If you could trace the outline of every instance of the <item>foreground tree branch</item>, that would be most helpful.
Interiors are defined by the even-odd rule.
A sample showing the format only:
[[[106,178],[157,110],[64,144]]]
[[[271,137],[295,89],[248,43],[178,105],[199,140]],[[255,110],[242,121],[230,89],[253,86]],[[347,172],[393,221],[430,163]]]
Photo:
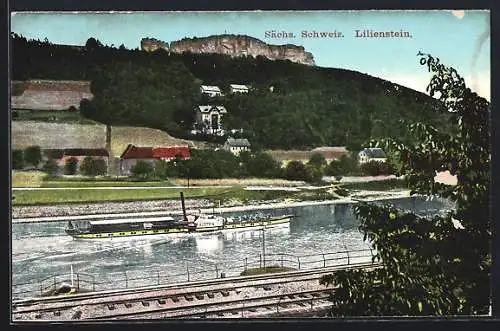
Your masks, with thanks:
[[[381,146],[395,155],[400,162],[397,174],[406,176],[413,194],[442,197],[455,202],[456,208],[452,211],[430,218],[399,210],[389,205],[381,206],[362,203],[355,205],[355,214],[361,221],[360,230],[378,253],[376,259],[383,261],[385,268],[369,271],[339,271],[322,279],[322,283],[333,283],[339,286],[334,295],[332,316],[350,316],[488,314],[490,304],[491,228],[489,208],[490,165],[489,102],[466,87],[464,79],[452,68],[445,66],[430,55],[419,53],[421,64],[426,66],[433,75],[426,90],[442,104],[435,110],[449,113],[452,129],[448,132],[442,132],[435,127],[421,123],[408,123],[407,127],[413,138],[413,144],[404,144],[393,137],[371,142],[371,146]],[[457,177],[457,185],[449,186],[433,182],[436,172],[446,170]]]

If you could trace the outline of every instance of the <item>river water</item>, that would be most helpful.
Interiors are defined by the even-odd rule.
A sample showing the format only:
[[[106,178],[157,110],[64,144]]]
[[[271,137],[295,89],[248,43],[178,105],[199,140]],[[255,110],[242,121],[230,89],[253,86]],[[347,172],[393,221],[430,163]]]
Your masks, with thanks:
[[[225,276],[237,275],[247,267],[261,266],[263,262],[262,255],[264,246],[267,265],[282,265],[297,268],[308,268],[347,262],[346,259],[325,261],[322,254],[351,250],[358,250],[371,247],[362,240],[362,235],[358,230],[359,221],[353,215],[351,205],[346,203],[283,208],[264,212],[273,215],[290,214],[294,215],[289,225],[264,231],[237,231],[221,234],[190,234],[92,240],[76,240],[64,233],[65,222],[33,223],[12,223],[12,278],[14,298],[38,295],[48,286],[54,282],[54,275],[66,275],[55,278],[57,282],[70,279],[69,273],[73,270],[73,282],[77,274],[80,286],[90,289],[107,289],[179,282],[219,277],[222,272]],[[449,203],[435,199],[431,201],[416,197],[384,201],[402,208],[424,213],[430,213],[451,208]],[[360,256],[357,260],[370,260],[369,256]],[[226,216],[236,216],[242,213],[231,213]],[[351,261],[355,260],[355,254],[351,253]],[[331,257],[341,256],[326,254]]]

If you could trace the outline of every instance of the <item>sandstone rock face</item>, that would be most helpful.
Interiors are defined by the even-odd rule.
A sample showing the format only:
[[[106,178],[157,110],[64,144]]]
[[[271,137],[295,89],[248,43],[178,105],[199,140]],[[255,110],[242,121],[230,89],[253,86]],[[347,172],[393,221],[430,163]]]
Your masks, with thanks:
[[[218,35],[200,38],[187,38],[171,42],[170,45],[166,42],[151,38],[145,38],[141,40],[141,49],[145,51],[154,51],[159,49],[163,49],[169,52],[180,53],[186,52],[199,53],[215,53],[228,55],[234,57],[247,55],[255,57],[260,55],[272,60],[289,60],[293,62],[310,65],[315,65],[313,56],[310,52],[306,52],[304,47],[291,44],[279,45],[274,45],[268,44],[256,38],[244,35]]]

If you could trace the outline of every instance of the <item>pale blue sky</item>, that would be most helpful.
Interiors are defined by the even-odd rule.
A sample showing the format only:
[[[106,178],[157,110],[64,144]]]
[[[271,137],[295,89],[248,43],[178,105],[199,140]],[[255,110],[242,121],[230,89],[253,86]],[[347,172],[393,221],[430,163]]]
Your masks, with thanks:
[[[365,11],[255,12],[210,12],[128,13],[17,13],[11,17],[11,30],[28,38],[47,39],[54,43],[83,45],[90,36],[99,39],[102,43],[117,46],[123,44],[128,48],[138,48],[142,37],[152,37],[169,42],[186,37],[199,37],[217,34],[247,34],[271,44],[291,43],[304,46],[306,50],[312,53],[318,66],[344,68],[358,71],[393,81],[423,91],[428,75],[418,61],[417,52],[422,51],[440,58],[443,63],[455,67],[481,95],[489,98],[490,54],[489,11],[466,11],[461,19],[447,10],[432,11]],[[413,38],[374,38],[368,39],[354,38],[355,31],[366,29],[377,31],[408,31]],[[341,31],[345,38],[300,38],[302,30]],[[265,31],[271,30],[292,32],[297,37],[288,39],[265,38]],[[483,33],[488,36],[478,53],[478,41]],[[474,63],[474,54],[478,54]]]

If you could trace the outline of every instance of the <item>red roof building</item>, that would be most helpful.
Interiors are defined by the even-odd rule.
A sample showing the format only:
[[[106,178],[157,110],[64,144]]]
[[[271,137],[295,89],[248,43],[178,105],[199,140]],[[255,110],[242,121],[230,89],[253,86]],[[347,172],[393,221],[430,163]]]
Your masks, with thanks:
[[[179,157],[183,159],[187,159],[191,157],[191,153],[189,147],[163,147],[159,148],[153,148],[152,152],[153,156],[153,158],[158,158],[164,160],[169,160],[173,159],[178,156]]]
[[[189,147],[180,146],[172,147],[160,147],[156,148],[150,147],[139,147],[129,144],[120,157],[120,173],[123,175],[130,175],[132,167],[140,161],[148,163],[154,167],[157,160],[169,161],[178,156],[183,159],[191,158],[191,152]]]
[[[129,144],[124,151],[120,157],[120,159],[152,159],[153,157],[153,148],[151,147],[138,147],[131,144]]]

